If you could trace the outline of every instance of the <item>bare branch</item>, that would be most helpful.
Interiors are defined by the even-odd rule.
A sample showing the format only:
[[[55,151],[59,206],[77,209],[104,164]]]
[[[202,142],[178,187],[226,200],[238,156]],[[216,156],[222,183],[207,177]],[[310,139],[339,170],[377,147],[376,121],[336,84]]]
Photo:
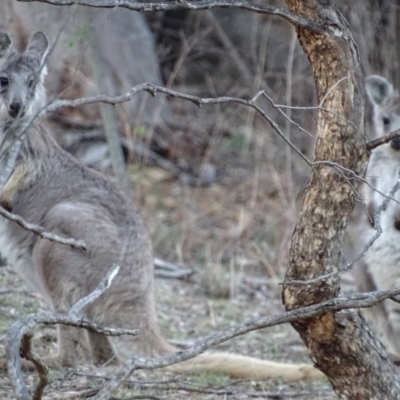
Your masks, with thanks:
[[[181,98],[192,102],[198,106],[213,104],[226,104],[235,103],[244,105],[252,108],[258,112],[263,118],[267,120],[273,129],[307,164],[312,167],[311,161],[288,139],[286,137],[273,119],[269,117],[267,113],[262,108],[255,104],[256,100],[264,93],[261,91],[253,98],[249,100],[238,98],[230,97],[203,98],[196,96],[182,93],[146,82],[132,87],[128,92],[123,95],[112,97],[105,95],[100,95],[89,97],[81,98],[74,100],[55,100],[45,107],[43,112],[52,112],[63,107],[77,107],[85,104],[102,103],[107,103],[113,105],[131,100],[132,97],[141,92],[145,91],[154,96],[159,92],[175,98]]]
[[[380,146],[389,142],[398,137],[400,137],[400,129],[397,130],[389,134],[374,140],[367,142],[366,146],[367,150],[371,151],[372,150]]]
[[[70,246],[74,248],[86,251],[87,247],[83,240],[77,240],[70,238],[64,238],[50,232],[46,232],[44,228],[38,225],[33,224],[26,222],[23,218],[18,215],[11,213],[2,207],[0,205],[0,215],[16,223],[24,229],[30,231],[44,239],[66,245]]]
[[[69,314],[72,315],[79,315],[82,309],[89,304],[94,302],[98,298],[109,288],[113,280],[118,273],[121,267],[114,263],[113,265],[105,277],[94,291],[87,296],[81,299],[70,309]]]
[[[219,396],[224,396],[241,395],[247,398],[253,397],[260,398],[261,392],[250,392],[246,390],[242,392],[234,386],[251,381],[244,379],[230,382],[226,385],[220,385],[213,387],[196,384],[189,380],[185,380],[178,377],[173,379],[156,381],[128,380],[124,381],[124,385],[143,390],[155,390],[182,391],[205,394],[211,394]],[[282,391],[274,392],[270,392],[263,390],[262,397],[266,399],[275,399],[288,398],[292,399],[304,397],[308,399],[316,395],[320,398],[327,396],[332,396],[331,390],[323,390],[317,394],[313,391],[304,390],[298,391],[290,391],[286,392]],[[71,375],[80,377],[80,376],[92,379],[97,379],[107,381],[113,379],[107,375],[92,374],[81,372],[72,372]],[[256,382],[263,383],[263,379]],[[99,393],[97,389],[93,394]],[[268,380],[264,382],[268,385]]]
[[[321,25],[303,18],[289,11],[285,8],[251,3],[245,0],[210,0],[194,2],[184,0],[172,3],[141,3],[130,0],[17,0],[21,2],[40,2],[60,6],[70,6],[75,4],[98,8],[112,8],[119,7],[142,13],[158,11],[185,10],[207,10],[215,8],[220,8],[241,9],[263,14],[278,16],[283,18],[296,26],[301,26],[316,31],[323,32],[325,28]]]
[[[97,400],[104,400],[108,399],[111,393],[121,385],[135,370],[142,369],[153,369],[165,367],[185,361],[198,355],[210,348],[220,344],[233,338],[247,333],[256,330],[319,316],[329,312],[334,312],[349,309],[354,309],[371,307],[385,300],[400,294],[400,286],[394,289],[358,294],[331,299],[322,303],[294,310],[276,315],[253,320],[243,324],[237,325],[227,330],[213,334],[199,341],[189,348],[170,355],[154,358],[135,357],[126,362],[94,399]]]
[[[109,336],[137,335],[138,330],[132,329],[118,329],[105,327],[91,322],[83,318],[79,314],[83,307],[94,301],[109,288],[113,279],[119,271],[119,266],[114,264],[106,276],[92,293],[77,302],[67,314],[63,314],[50,312],[43,312],[31,315],[12,324],[7,333],[6,338],[6,352],[8,373],[11,384],[18,400],[31,400],[32,396],[29,391],[25,383],[22,373],[21,368],[20,350],[38,369],[40,380],[38,386],[35,390],[35,395],[42,393],[47,382],[47,370],[42,361],[37,356],[32,354],[31,349],[31,339],[33,329],[39,324],[49,325],[60,324],[87,329],[87,330]],[[40,399],[40,397],[34,397],[34,399]]]
[[[32,335],[28,334],[23,336],[21,344],[20,352],[21,356],[32,362],[36,368],[38,372],[39,378],[39,382],[36,386],[31,400],[41,400],[44,389],[48,382],[48,369],[44,363],[42,362],[40,358],[35,355],[32,351],[31,345]]]

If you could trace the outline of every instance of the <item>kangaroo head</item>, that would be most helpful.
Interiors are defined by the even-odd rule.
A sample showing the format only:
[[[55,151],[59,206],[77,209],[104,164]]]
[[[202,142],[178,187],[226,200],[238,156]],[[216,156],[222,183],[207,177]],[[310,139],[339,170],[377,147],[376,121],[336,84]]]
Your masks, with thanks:
[[[384,135],[395,131],[400,128],[400,97],[398,93],[393,90],[393,86],[383,77],[376,75],[372,75],[367,78],[365,85],[367,97],[372,107],[372,121],[375,137],[380,137]],[[400,151],[400,138],[396,138],[390,142],[390,146],[393,150]]]
[[[17,117],[21,118],[28,117],[35,113],[45,104],[46,99],[43,83],[46,72],[46,68],[43,64],[48,46],[48,40],[45,34],[41,32],[34,33],[30,39],[25,51],[21,53],[15,50],[10,36],[5,32],[0,29],[0,118],[4,120],[11,120]]]

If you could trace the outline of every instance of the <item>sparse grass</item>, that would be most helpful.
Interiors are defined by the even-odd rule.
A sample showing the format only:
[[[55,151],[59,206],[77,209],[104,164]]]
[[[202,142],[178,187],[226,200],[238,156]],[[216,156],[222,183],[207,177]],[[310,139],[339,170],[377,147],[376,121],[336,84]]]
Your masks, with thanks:
[[[227,386],[230,382],[230,378],[222,374],[205,372],[201,372],[203,373],[198,373],[193,375],[191,378],[191,382],[195,385],[201,386],[204,387],[222,387]]]

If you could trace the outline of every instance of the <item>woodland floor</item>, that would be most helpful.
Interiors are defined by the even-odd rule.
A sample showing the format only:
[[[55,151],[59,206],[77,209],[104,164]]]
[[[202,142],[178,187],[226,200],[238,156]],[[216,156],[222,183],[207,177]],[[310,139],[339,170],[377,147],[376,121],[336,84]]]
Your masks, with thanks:
[[[285,157],[279,155],[273,141],[261,139],[249,145],[238,134],[219,139],[217,156],[213,154],[214,159],[219,159],[217,181],[207,188],[182,186],[165,171],[155,167],[131,167],[131,174],[135,187],[135,196],[149,228],[157,257],[193,268],[193,275],[187,280],[156,278],[156,296],[160,323],[164,334],[176,344],[189,344],[197,338],[250,319],[282,312],[279,283],[283,280],[287,250],[296,215],[300,188],[290,182],[305,182],[307,174],[299,166],[290,178],[285,169]],[[327,380],[290,384],[268,381],[237,381],[221,375],[203,373],[195,375],[177,376],[161,371],[137,371],[122,388],[114,393],[114,399],[335,399]],[[220,349],[272,360],[292,363],[309,362],[306,350],[295,331],[288,324],[248,334],[225,343]],[[50,374],[51,383],[46,388],[44,399],[79,399],[90,398],[114,372],[117,367],[107,366],[100,368],[82,366],[76,369],[52,370]],[[0,267],[0,334],[3,340],[9,324],[18,318],[46,308],[38,294],[29,292],[9,266]],[[51,326],[36,331],[36,349],[45,353],[56,351],[56,330]],[[0,399],[14,399],[6,374],[0,378]],[[36,381],[35,374],[26,373],[26,379],[32,385]],[[0,352],[4,354],[4,344],[0,344]]]
[[[240,293],[233,298],[223,299],[211,298],[203,294],[200,284],[161,278],[157,278],[157,294],[159,318],[164,334],[176,344],[189,344],[195,339],[210,333],[259,316],[271,315],[282,311],[279,290],[274,280],[251,280],[243,279],[239,289]],[[232,379],[222,375],[203,373],[194,375],[178,376],[160,371],[137,371],[125,386],[115,393],[113,399],[293,399],[335,399],[326,380],[288,384],[280,382],[262,381],[243,381]],[[245,335],[221,345],[218,349],[284,362],[309,362],[306,351],[295,331],[288,324]],[[90,398],[105,381],[105,377],[110,377],[117,367],[96,368],[88,366],[83,366],[75,369],[61,370],[51,370],[50,375],[51,382],[47,388],[43,399],[81,399]],[[41,304],[33,293],[15,293],[1,294],[0,324],[1,333],[4,334],[10,322],[18,318],[41,309]],[[36,331],[36,347],[44,353],[56,351],[56,330],[50,326]],[[1,281],[4,288],[21,290],[21,282],[11,269],[4,266],[1,270]],[[14,399],[6,374],[0,378],[0,399]],[[26,378],[31,385],[35,382],[35,374],[26,373]],[[0,348],[4,355],[3,344]]]

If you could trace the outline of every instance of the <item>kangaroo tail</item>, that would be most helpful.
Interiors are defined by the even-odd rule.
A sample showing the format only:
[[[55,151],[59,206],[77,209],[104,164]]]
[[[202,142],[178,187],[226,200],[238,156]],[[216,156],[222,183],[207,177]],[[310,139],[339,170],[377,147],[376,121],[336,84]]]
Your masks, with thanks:
[[[194,358],[178,364],[168,367],[168,369],[179,373],[204,371],[224,373],[232,377],[244,379],[257,379],[261,380],[265,379],[282,380],[286,382],[291,382],[309,379],[317,379],[323,377],[323,373],[311,365],[307,364],[288,364],[264,360],[236,354],[221,352],[212,352],[202,354]]]
[[[205,371],[225,374],[235,378],[260,380],[269,379],[281,380],[287,382],[299,381],[309,379],[316,379],[324,376],[322,372],[308,364],[295,364],[274,362],[226,352],[207,352],[186,361],[165,368],[168,370],[178,373],[185,373]],[[156,357],[175,353],[179,350],[168,342],[162,335],[156,322],[149,319],[140,319],[137,324],[141,333],[134,337],[127,336],[115,337],[110,338],[113,349],[119,359],[125,360],[138,354],[149,357]]]

